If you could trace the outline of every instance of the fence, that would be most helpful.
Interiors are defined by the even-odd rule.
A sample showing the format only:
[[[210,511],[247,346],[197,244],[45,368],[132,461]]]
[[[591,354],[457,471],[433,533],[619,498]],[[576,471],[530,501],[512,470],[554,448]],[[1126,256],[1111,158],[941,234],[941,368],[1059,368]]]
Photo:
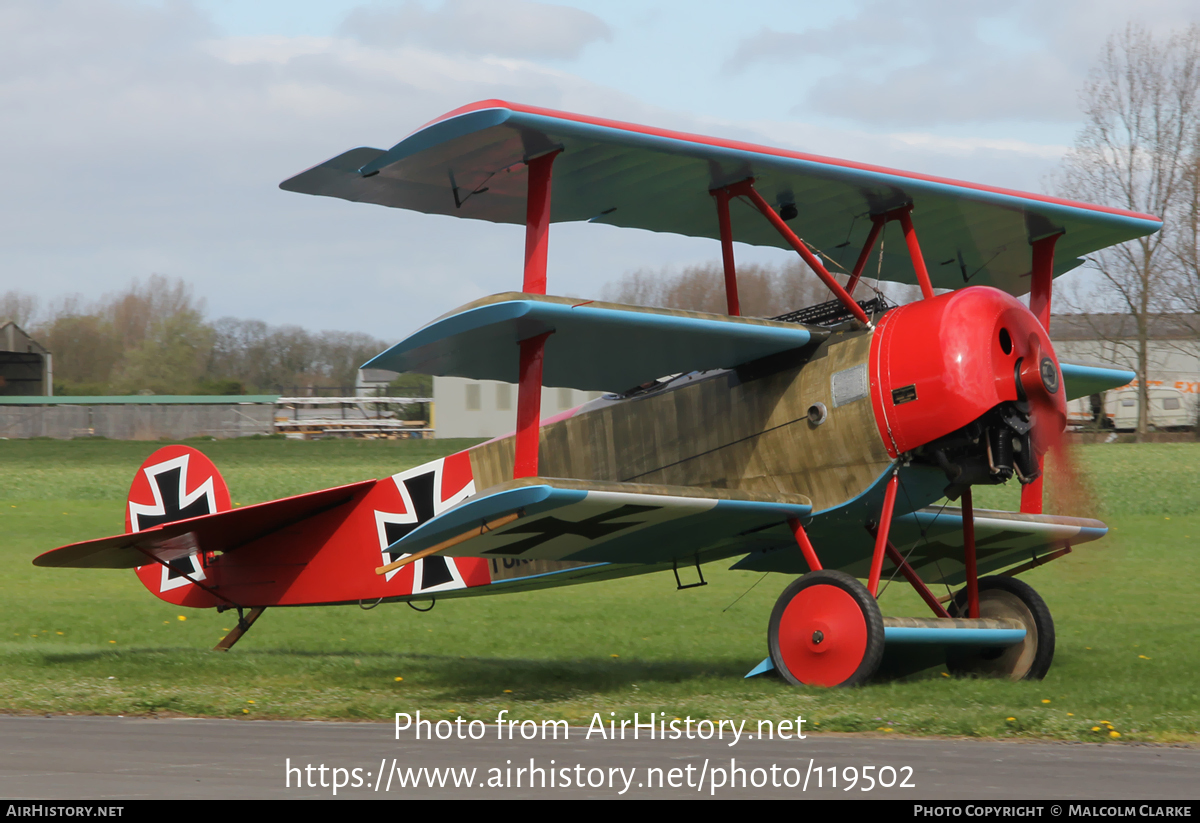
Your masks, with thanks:
[[[59,439],[94,436],[125,440],[181,439],[198,436],[225,438],[274,433],[274,403],[186,403],[174,402],[167,404],[133,403],[65,403],[59,397],[53,405],[0,405],[0,437],[16,439],[43,437]]]

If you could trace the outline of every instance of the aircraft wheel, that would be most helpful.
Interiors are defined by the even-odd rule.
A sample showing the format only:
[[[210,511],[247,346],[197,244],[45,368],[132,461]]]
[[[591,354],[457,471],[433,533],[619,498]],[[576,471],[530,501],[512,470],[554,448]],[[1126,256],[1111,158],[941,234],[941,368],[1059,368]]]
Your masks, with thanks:
[[[1040,680],[1046,675],[1053,659],[1055,644],[1054,625],[1048,607],[1032,587],[1022,581],[1006,576],[992,576],[979,579],[980,618],[1015,618],[1024,624],[1026,635],[1024,642],[1005,648],[987,648],[947,653],[947,666],[952,673],[1015,680]],[[949,611],[952,617],[965,617],[968,613],[968,591],[964,588],[957,593]]]
[[[777,601],[770,620],[768,637],[770,657],[777,671],[793,685],[847,686],[863,683],[876,671],[882,658],[884,643],[884,629],[879,607],[865,587],[851,576],[839,571],[822,570],[808,573],[788,586]]]

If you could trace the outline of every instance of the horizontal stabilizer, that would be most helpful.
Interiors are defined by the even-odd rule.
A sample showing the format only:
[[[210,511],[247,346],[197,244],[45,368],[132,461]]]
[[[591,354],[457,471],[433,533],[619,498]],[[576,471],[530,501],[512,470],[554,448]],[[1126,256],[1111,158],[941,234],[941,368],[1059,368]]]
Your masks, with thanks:
[[[168,523],[144,530],[69,545],[46,552],[33,561],[37,566],[81,568],[135,568],[157,560],[166,563],[201,552],[228,552],[285,527],[345,503],[370,489],[378,481],[370,480],[358,483]]]
[[[1137,377],[1133,371],[1113,367],[1097,366],[1060,362],[1067,400],[1072,400],[1127,385]]]
[[[536,477],[519,479],[498,485],[487,494],[470,499],[427,522],[388,548],[389,554],[416,554],[515,512],[519,517],[480,535],[448,546],[440,553],[446,556],[636,564],[705,562],[793,539],[785,524],[789,517],[807,517],[812,503],[803,495],[766,495],[726,490]]]
[[[978,572],[983,574],[1027,562],[1045,561],[1051,552],[1099,539],[1107,533],[1106,524],[1094,519],[1050,515],[975,509],[975,529]],[[941,583],[956,585],[965,581],[964,545],[961,509],[948,507],[938,508],[931,507],[894,518],[889,535],[890,540],[927,585]],[[824,528],[819,518],[806,528],[823,567],[840,570],[860,578],[867,578],[875,541],[865,528],[855,529],[832,521]],[[748,555],[732,567],[739,570],[805,573],[808,569],[798,552],[776,549]],[[892,576],[891,562],[884,562],[884,578]]]
[[[582,390],[621,391],[666,375],[733,366],[806,345],[821,333],[798,324],[667,309],[656,309],[519,293],[506,293],[478,300],[439,318],[363,366],[369,368],[518,383],[518,342],[551,331],[545,349],[542,384]]]

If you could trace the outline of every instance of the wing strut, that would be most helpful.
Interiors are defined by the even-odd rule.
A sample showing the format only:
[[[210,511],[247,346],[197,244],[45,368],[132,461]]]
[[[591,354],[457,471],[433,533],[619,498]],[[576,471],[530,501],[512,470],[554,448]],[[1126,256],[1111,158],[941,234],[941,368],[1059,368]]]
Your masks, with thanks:
[[[979,595],[973,502],[971,488],[969,484],[962,493],[962,512],[966,579],[968,598],[968,618],[979,618]]]
[[[868,258],[881,231],[887,223],[895,220],[900,222],[915,274],[922,293],[923,300],[934,296],[929,274],[911,218],[912,207],[910,203],[883,213],[871,215],[872,227],[846,287],[847,294],[852,294],[861,276]]]
[[[899,480],[898,470],[890,479],[885,490],[885,495],[876,534],[875,548],[870,569],[870,575],[868,581],[868,590],[873,597],[878,597],[878,589],[882,571],[882,564],[886,551]]]
[[[869,328],[873,325],[862,308],[833,277],[802,240],[791,230],[780,216],[753,186],[754,178],[748,178],[723,188],[731,196],[746,196],[801,257],[834,294],[837,300],[857,319]]]
[[[901,224],[910,256],[922,293],[923,299],[931,299],[934,295],[929,276],[911,218],[912,205],[908,205],[899,210],[898,218]]]
[[[949,614],[920,578],[916,572],[889,539],[886,543],[886,552],[888,557],[934,613],[936,617],[948,618]]]
[[[546,332],[519,342],[520,350],[517,420],[514,457],[514,479],[538,475],[542,381],[545,341],[554,332]]]
[[[819,561],[815,551],[805,531],[801,522],[798,518],[789,518],[787,522],[793,533],[796,540],[809,567],[810,571],[819,571],[823,568]]]
[[[1050,319],[1054,250],[1057,239],[1062,236],[1062,232],[1031,242],[1033,255],[1032,266],[1032,279],[1030,299],[1030,310],[1048,332]]]
[[[528,192],[526,208],[526,235],[523,292],[546,295],[549,223],[550,219],[551,187],[551,166],[562,149],[557,149],[528,160]]]
[[[732,316],[740,316],[740,308],[737,285],[733,246],[732,230],[729,209],[730,192],[726,187],[712,192],[716,200],[721,241],[724,274],[727,303],[727,313]]]
[[[520,341],[517,423],[515,446],[514,478],[537,476],[544,349],[546,339],[551,331]],[[553,162],[562,149],[555,150],[527,160],[528,172],[525,261],[523,292],[546,295],[549,226],[552,185],[551,173]]]
[[[1053,277],[1054,246],[1058,238],[1062,236],[1062,231],[1055,234],[1032,241],[1032,258],[1030,310],[1049,333]],[[1043,510],[1044,453],[1037,456],[1039,473],[1036,479],[1022,487],[1020,510],[1024,513],[1040,514]]]
[[[861,277],[870,254],[880,233],[887,221],[883,215],[872,215],[872,227],[856,262],[851,277],[846,286],[846,292],[852,296],[855,288]]]

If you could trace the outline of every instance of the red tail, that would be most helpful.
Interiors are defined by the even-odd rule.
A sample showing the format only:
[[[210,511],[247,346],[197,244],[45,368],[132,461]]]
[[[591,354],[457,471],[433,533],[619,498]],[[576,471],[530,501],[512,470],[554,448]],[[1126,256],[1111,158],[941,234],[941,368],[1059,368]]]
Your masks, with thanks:
[[[231,498],[225,482],[213,463],[202,452],[188,446],[172,445],[157,450],[139,468],[130,487],[125,512],[126,533],[138,532],[175,521],[226,511],[231,508]],[[201,581],[206,578],[203,559],[200,555],[189,555],[166,566],[152,562],[135,570],[145,587],[157,595],[188,585],[184,574]]]

